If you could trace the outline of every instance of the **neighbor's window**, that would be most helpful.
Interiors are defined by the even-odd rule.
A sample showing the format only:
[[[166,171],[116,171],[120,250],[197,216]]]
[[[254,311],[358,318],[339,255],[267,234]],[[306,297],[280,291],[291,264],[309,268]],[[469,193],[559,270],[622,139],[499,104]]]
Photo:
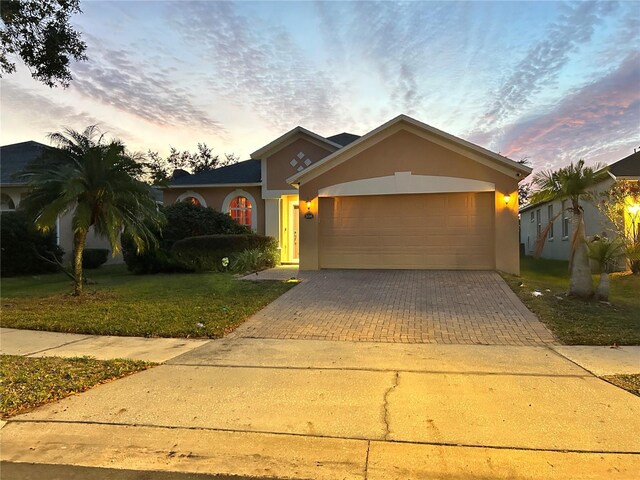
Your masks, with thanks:
[[[196,198],[192,196],[190,196],[185,198],[181,201],[184,202],[189,203],[196,206],[201,206],[201,202]]]
[[[541,210],[537,208],[536,212],[537,232],[537,238],[540,238],[542,229],[541,224]]]
[[[549,240],[553,240],[554,236],[554,232],[553,213],[553,205],[549,205],[548,208],[548,220],[550,224],[550,227],[548,237]]]
[[[232,218],[241,225],[251,228],[251,219],[252,207],[251,203],[247,198],[242,196],[238,196],[231,200],[229,207],[229,213]]]
[[[564,238],[568,238],[569,234],[569,214],[567,206],[567,201],[563,201],[562,204],[562,237]]]
[[[535,221],[535,212],[533,211],[531,211],[530,218],[531,223],[534,223]]]
[[[0,196],[1,202],[1,206],[0,210],[3,211],[11,211],[15,210],[15,204],[11,197],[9,195],[5,194],[1,194]]]

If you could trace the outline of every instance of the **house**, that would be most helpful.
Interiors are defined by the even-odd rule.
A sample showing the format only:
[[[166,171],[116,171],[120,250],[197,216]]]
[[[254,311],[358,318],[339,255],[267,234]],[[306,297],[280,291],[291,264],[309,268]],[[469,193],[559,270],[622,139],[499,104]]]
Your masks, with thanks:
[[[569,240],[572,236],[575,227],[571,221],[571,213],[567,210],[571,203],[567,200],[563,201],[554,201],[527,205],[520,210],[521,219],[520,240],[527,255],[533,255],[536,240],[542,231],[552,219],[562,211],[561,215],[555,219],[541,254],[543,258],[569,260],[570,246]],[[609,177],[594,187],[593,194],[596,196],[608,190],[619,180],[640,181],[640,151],[634,153],[616,162],[609,165]],[[603,215],[594,203],[586,201],[581,203],[584,209],[585,230],[587,237],[597,235],[613,238],[612,226],[610,221]],[[626,214],[627,230],[638,232],[637,219]]]
[[[51,149],[52,147],[33,141],[27,141],[0,147],[0,186],[1,212],[16,210],[25,196],[28,192],[28,186],[26,180],[18,176],[29,163],[40,157],[46,149]],[[62,248],[65,254],[64,261],[70,261],[73,250],[72,214],[67,214],[58,218],[56,229],[57,244]],[[109,243],[106,239],[96,236],[91,228],[86,241],[86,248],[103,248],[111,250]],[[109,256],[107,263],[122,263],[123,259],[121,255],[115,257]]]
[[[302,127],[296,127],[254,152],[248,160],[212,171],[175,178],[164,191],[164,204],[188,201],[229,213],[233,218],[257,232],[277,238],[283,263],[299,263],[302,270],[329,268],[378,269],[451,269],[455,270],[492,269],[519,273],[517,183],[532,171],[528,167],[401,114],[363,136],[344,133],[325,138]]]

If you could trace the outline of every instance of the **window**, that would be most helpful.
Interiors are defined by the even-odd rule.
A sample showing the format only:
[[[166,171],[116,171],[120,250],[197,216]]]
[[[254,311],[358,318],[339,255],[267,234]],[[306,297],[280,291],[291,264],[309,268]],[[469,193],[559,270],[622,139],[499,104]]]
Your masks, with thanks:
[[[562,204],[562,236],[564,239],[568,238],[569,234],[569,214],[567,205],[567,201],[563,201]]]
[[[180,201],[187,203],[189,203],[196,206],[201,206],[201,202],[196,198],[192,196],[189,196],[184,198]]]
[[[535,212],[533,211],[531,211],[530,219],[531,223],[534,223],[535,221]]]
[[[550,241],[553,240],[554,236],[554,220],[553,215],[554,217],[553,210],[553,205],[549,205],[548,208],[548,220],[550,225],[549,229],[548,238]]]
[[[247,198],[242,196],[239,196],[232,199],[229,205],[229,213],[232,218],[241,225],[251,228],[252,207],[251,203]]]
[[[542,229],[541,224],[541,210],[539,209],[536,210],[537,234],[537,238],[540,238]]]
[[[15,210],[15,204],[11,197],[8,195],[4,193],[0,195],[1,203],[0,211],[11,211]]]

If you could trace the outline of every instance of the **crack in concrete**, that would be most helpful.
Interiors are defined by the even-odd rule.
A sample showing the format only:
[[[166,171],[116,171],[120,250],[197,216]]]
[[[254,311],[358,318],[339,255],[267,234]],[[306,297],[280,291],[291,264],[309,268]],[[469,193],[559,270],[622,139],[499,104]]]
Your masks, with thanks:
[[[396,370],[393,384],[386,391],[384,395],[383,412],[383,419],[385,426],[385,432],[383,438],[384,440],[388,440],[388,437],[390,433],[389,416],[389,396],[394,389],[398,386],[399,380],[399,376],[400,372]]]
[[[367,443],[367,448],[365,460],[364,475],[364,480],[368,480],[368,466],[371,443],[370,439]]]

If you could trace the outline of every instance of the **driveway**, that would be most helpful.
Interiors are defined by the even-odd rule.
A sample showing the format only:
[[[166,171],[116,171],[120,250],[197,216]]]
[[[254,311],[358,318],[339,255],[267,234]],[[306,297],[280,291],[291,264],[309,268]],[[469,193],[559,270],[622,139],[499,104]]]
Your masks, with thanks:
[[[235,338],[294,339],[406,343],[513,345],[547,345],[555,343],[554,337],[538,319],[527,309],[496,272],[481,271],[369,270],[326,270],[301,273],[302,283],[276,300],[231,334]]]

